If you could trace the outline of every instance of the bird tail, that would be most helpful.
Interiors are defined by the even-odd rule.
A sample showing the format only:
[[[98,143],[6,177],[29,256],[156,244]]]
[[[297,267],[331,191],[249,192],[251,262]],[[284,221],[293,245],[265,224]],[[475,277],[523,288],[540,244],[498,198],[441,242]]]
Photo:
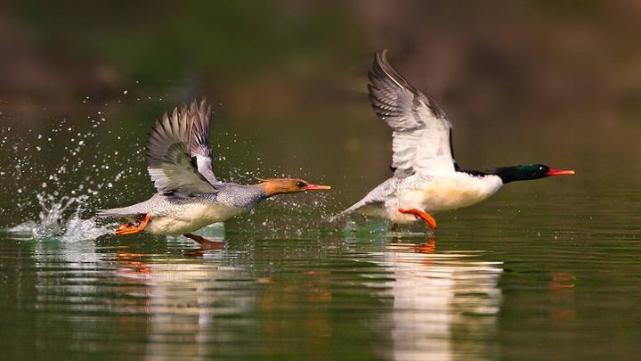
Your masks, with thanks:
[[[361,202],[359,202],[355,204],[346,209],[331,217],[329,219],[330,222],[334,222],[343,217],[355,211],[361,207],[362,206]]]
[[[130,207],[124,207],[122,208],[104,209],[98,210],[96,216],[100,218],[118,218],[134,216],[141,214]]]
[[[334,215],[329,218],[329,222],[334,222],[346,215],[348,213],[350,213],[346,211],[348,210],[344,210],[339,213]]]

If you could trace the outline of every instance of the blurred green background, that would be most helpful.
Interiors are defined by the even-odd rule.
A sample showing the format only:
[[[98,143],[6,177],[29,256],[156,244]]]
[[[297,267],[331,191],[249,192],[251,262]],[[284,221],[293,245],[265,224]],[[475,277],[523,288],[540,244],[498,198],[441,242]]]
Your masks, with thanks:
[[[177,105],[204,95],[216,105],[213,144],[222,160],[214,168],[222,179],[245,181],[284,174],[337,184],[333,212],[388,176],[390,131],[374,116],[366,97],[366,77],[374,50],[389,48],[391,61],[414,85],[435,97],[455,125],[455,146],[458,162],[469,169],[539,161],[561,167],[573,167],[605,187],[619,182],[636,183],[641,165],[638,116],[641,112],[641,48],[636,35],[641,31],[641,4],[628,1],[402,1],[232,1],[152,2],[3,2],[0,9],[0,104],[2,135],[8,139],[0,148],[6,156],[0,165],[10,170],[16,158],[28,156],[31,169],[4,172],[5,190],[15,194],[17,185],[24,188],[24,204],[58,164],[86,160],[75,172],[85,177],[88,165],[99,158],[96,174],[103,180],[114,179],[121,168],[132,174],[101,206],[109,206],[145,196],[153,190],[144,173],[144,160],[140,152],[150,125],[163,113]],[[62,122],[83,134],[102,118],[102,124],[77,154],[61,161],[66,136],[53,137],[47,152],[30,152],[11,148],[35,146],[37,134],[45,135]],[[1,207],[6,212],[13,205],[3,196]],[[25,216],[9,212],[6,216],[14,220]],[[625,179],[613,179],[612,174],[627,173]]]

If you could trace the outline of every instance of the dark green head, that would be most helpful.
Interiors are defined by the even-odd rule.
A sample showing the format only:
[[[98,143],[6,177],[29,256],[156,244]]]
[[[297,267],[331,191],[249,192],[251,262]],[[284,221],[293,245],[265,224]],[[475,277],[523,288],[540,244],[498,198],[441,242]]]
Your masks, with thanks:
[[[576,173],[572,170],[564,170],[552,168],[542,164],[526,164],[524,165],[520,165],[508,167],[504,167],[496,169],[495,174],[499,176],[504,184],[515,181],[530,180],[560,175],[571,175]]]

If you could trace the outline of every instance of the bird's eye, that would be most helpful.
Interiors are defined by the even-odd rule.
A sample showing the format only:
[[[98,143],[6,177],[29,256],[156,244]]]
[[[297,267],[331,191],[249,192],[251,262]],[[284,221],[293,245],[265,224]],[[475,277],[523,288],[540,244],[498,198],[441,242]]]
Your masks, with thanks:
[[[306,186],[307,185],[306,183],[302,181],[298,181],[296,184],[297,187],[302,188]]]

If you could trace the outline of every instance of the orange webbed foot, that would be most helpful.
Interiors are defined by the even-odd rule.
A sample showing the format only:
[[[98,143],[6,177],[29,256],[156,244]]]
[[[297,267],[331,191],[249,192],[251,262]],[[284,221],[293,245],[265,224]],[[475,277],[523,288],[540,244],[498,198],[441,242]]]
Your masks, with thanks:
[[[400,209],[399,207],[398,211],[403,214],[411,214],[422,220],[427,224],[429,228],[433,230],[436,229],[437,225],[436,220],[428,213],[421,210],[415,208],[409,209]]]
[[[151,220],[152,217],[151,214],[146,214],[144,218],[137,224],[127,223],[128,224],[123,224],[114,232],[118,235],[123,235],[136,234],[142,232],[147,226]]]

